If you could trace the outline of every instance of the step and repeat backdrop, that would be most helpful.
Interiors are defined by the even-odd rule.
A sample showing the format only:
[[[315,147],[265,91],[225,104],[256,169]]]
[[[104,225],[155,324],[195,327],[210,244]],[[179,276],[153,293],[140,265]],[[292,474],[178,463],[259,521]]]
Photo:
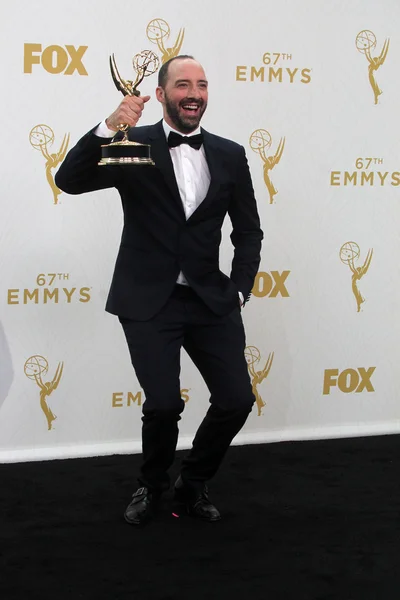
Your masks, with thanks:
[[[89,130],[110,114],[122,100],[111,79],[108,61],[113,52],[122,78],[135,79],[131,58],[139,52],[152,49],[162,62],[180,53],[192,54],[203,64],[209,81],[209,106],[202,123],[205,129],[243,144],[248,157],[265,237],[252,297],[243,312],[247,335],[246,359],[257,403],[236,443],[399,432],[400,296],[400,147],[398,117],[400,104],[400,7],[397,0],[303,0],[203,1],[197,5],[181,0],[143,2],[92,0],[62,2],[15,0],[2,8],[1,41],[3,60],[0,246],[0,462],[140,451],[141,408],[145,398],[132,369],[123,333],[117,318],[103,311],[123,225],[121,205],[116,189],[70,197],[57,188],[53,178],[69,149]],[[182,353],[181,394],[186,403],[181,428],[180,447],[187,447],[208,406],[208,391],[192,362]],[[157,122],[162,114],[154,93],[157,75],[144,79],[140,92],[152,95],[141,120],[144,125]],[[232,252],[226,220],[221,251],[221,268],[229,274]],[[157,378],[158,364],[151,365]]]

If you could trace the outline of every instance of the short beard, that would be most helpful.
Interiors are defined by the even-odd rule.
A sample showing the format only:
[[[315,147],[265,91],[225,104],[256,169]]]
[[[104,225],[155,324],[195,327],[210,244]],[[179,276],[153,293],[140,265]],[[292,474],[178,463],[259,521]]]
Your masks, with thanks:
[[[183,117],[179,114],[179,107],[172,103],[165,93],[165,105],[166,111],[169,117],[174,124],[177,130],[181,132],[186,134],[190,133],[198,128],[202,117],[207,107],[207,103],[201,101],[200,108],[200,113],[196,121],[190,120]],[[185,103],[191,100],[189,99],[185,99]]]

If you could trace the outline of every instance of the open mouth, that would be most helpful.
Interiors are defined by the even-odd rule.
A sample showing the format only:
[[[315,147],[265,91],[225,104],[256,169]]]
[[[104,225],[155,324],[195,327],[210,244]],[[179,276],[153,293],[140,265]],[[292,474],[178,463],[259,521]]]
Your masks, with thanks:
[[[200,105],[195,103],[184,103],[180,105],[185,114],[192,116],[196,116],[199,114],[200,110]]]

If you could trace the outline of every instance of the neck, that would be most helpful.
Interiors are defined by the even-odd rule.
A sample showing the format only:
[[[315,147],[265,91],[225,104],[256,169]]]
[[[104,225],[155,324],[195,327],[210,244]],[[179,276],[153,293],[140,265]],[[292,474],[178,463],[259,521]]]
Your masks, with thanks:
[[[187,128],[183,128],[172,121],[168,114],[164,114],[163,119],[164,117],[164,120],[168,125],[171,128],[175,131],[183,135],[187,135],[200,128],[200,123],[193,127]]]

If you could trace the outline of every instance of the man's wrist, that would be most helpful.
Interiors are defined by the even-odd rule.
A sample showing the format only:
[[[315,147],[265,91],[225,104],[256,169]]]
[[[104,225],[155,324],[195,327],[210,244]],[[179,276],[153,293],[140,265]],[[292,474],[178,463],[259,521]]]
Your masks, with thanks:
[[[105,118],[98,126],[95,130],[94,133],[96,136],[106,138],[110,138],[114,137],[117,132],[111,129],[107,126],[106,120]]]

